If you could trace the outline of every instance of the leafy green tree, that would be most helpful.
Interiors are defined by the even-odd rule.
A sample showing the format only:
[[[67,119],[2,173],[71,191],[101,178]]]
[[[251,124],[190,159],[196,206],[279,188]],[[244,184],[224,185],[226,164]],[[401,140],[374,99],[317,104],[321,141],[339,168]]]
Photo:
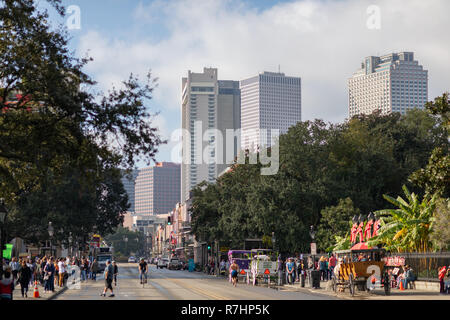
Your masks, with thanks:
[[[450,186],[450,157],[448,153],[449,147],[450,112],[449,99],[449,93],[444,93],[441,97],[437,97],[434,102],[429,102],[425,105],[429,113],[437,117],[439,121],[439,127],[442,131],[442,137],[440,142],[433,151],[430,157],[427,165],[411,174],[409,181],[423,188],[427,197],[431,197],[433,194],[437,194],[442,197],[448,198],[450,194],[449,184]]]
[[[437,249],[446,251],[450,250],[450,201],[447,197],[447,199],[439,199],[437,202],[436,209],[434,213],[434,217],[433,228],[432,233],[430,237],[434,244]]]
[[[354,207],[352,200],[349,198],[344,199],[340,199],[336,206],[325,207],[321,212],[321,220],[320,226],[317,232],[318,246],[321,250],[327,251],[336,243],[336,236],[340,239],[345,238],[349,233],[352,223],[351,221],[354,216],[360,216],[360,210]]]
[[[421,202],[415,193],[410,193],[406,186],[403,186],[403,190],[406,197],[406,200],[399,196],[395,199],[389,196],[383,195],[386,200],[397,207],[397,209],[390,209],[380,210],[375,213],[380,214],[381,226],[379,230],[379,235],[369,240],[368,245],[381,245],[388,250],[400,252],[426,252],[433,249],[432,241],[430,236],[433,228],[433,216],[436,206],[436,195],[430,199],[424,198]]]
[[[112,245],[117,256],[118,255],[129,256],[132,254],[136,254],[138,255],[143,254],[145,249],[146,243],[145,235],[141,232],[137,231],[130,231],[129,229],[119,226],[115,231],[115,232],[105,237],[104,240],[108,245]],[[126,237],[129,241],[124,241]]]
[[[151,98],[156,79],[148,73],[144,83],[132,75],[124,82],[121,89],[113,89],[106,95],[95,91],[96,82],[82,71],[91,58],[78,59],[68,49],[68,36],[63,27],[51,27],[48,21],[48,11],[38,10],[36,2],[30,0],[0,1],[0,120],[0,197],[4,197],[11,212],[8,231],[10,237],[19,236],[32,242],[45,239],[48,221],[52,221],[59,241],[64,242],[69,236],[86,238],[90,232],[108,233],[119,224],[128,206],[127,199],[120,181],[119,167],[131,169],[136,161],[144,157],[148,164],[153,159],[162,141],[151,121],[154,115],[150,114],[146,105]],[[60,0],[49,1],[62,17],[64,10]]]

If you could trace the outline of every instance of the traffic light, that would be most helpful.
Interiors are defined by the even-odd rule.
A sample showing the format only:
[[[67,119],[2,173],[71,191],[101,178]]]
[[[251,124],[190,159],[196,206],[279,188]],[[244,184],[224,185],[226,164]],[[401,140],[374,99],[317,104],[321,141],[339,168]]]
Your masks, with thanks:
[[[209,244],[207,248],[209,250],[211,250],[211,246]]]
[[[171,218],[169,215],[168,220],[168,225],[171,225]]]

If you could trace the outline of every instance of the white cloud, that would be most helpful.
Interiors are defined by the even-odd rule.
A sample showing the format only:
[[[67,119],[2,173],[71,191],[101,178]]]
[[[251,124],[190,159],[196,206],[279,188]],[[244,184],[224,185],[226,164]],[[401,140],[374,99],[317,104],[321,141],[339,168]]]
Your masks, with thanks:
[[[272,8],[258,11],[245,2],[212,0],[208,1],[179,0],[167,1],[159,0],[147,6],[141,3],[134,9],[135,23],[145,27],[147,23],[161,23],[168,36],[156,42],[150,36],[134,42],[91,31],[81,38],[79,50],[83,53],[90,48],[90,54],[95,60],[87,68],[105,88],[126,78],[130,72],[137,73],[143,76],[150,67],[159,80],[159,85],[155,93],[155,103],[161,107],[162,114],[167,120],[167,130],[173,130],[179,126],[181,79],[190,70],[200,73],[205,66],[217,67],[220,79],[240,80],[261,71],[276,71],[279,64],[286,75],[302,76],[302,120],[320,118],[334,122],[344,120],[347,116],[347,80],[358,67],[365,56],[383,54],[405,50],[415,51],[415,57],[429,72],[429,100],[449,89],[450,78],[448,29],[447,14],[450,8],[449,0],[387,0],[299,1],[275,4]],[[366,25],[368,17],[366,10],[373,3],[381,8],[381,30],[369,30]]]

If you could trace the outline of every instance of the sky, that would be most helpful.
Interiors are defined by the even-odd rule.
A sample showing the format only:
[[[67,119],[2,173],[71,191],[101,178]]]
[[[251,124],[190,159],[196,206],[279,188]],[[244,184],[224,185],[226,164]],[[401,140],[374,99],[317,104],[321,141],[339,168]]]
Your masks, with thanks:
[[[201,73],[204,67],[216,67],[220,80],[241,80],[264,71],[280,71],[287,75],[302,77],[302,121],[320,119],[334,123],[345,121],[348,116],[348,99],[347,80],[359,68],[364,57],[411,50],[419,62],[429,73],[429,101],[450,89],[450,44],[447,15],[450,10],[450,0],[300,0],[296,1],[254,0],[62,0],[65,7],[78,6],[80,27],[73,24],[74,13],[67,15],[64,20],[51,14],[52,21],[72,25],[78,28],[68,30],[71,38],[70,47],[78,57],[91,56],[94,60],[86,66],[85,72],[98,82],[99,89],[107,92],[113,85],[117,87],[132,73],[143,78],[149,70],[158,80],[158,85],[148,106],[150,113],[160,112],[151,124],[158,127],[163,138],[168,140],[181,123],[181,78],[187,76],[188,70]],[[172,151],[177,141],[161,147],[156,161],[181,161]],[[138,168],[146,165],[138,162]]]

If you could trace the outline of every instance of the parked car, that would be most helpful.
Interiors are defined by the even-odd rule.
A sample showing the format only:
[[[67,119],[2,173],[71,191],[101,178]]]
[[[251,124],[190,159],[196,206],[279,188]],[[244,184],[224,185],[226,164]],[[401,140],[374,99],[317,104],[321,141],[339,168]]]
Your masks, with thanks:
[[[173,270],[179,270],[180,266],[179,263],[179,259],[177,258],[172,258],[169,263],[168,268],[168,269]]]
[[[168,268],[169,259],[165,258],[160,258],[158,261],[157,268]]]
[[[130,256],[128,260],[128,263],[136,263],[136,258],[132,256]]]

